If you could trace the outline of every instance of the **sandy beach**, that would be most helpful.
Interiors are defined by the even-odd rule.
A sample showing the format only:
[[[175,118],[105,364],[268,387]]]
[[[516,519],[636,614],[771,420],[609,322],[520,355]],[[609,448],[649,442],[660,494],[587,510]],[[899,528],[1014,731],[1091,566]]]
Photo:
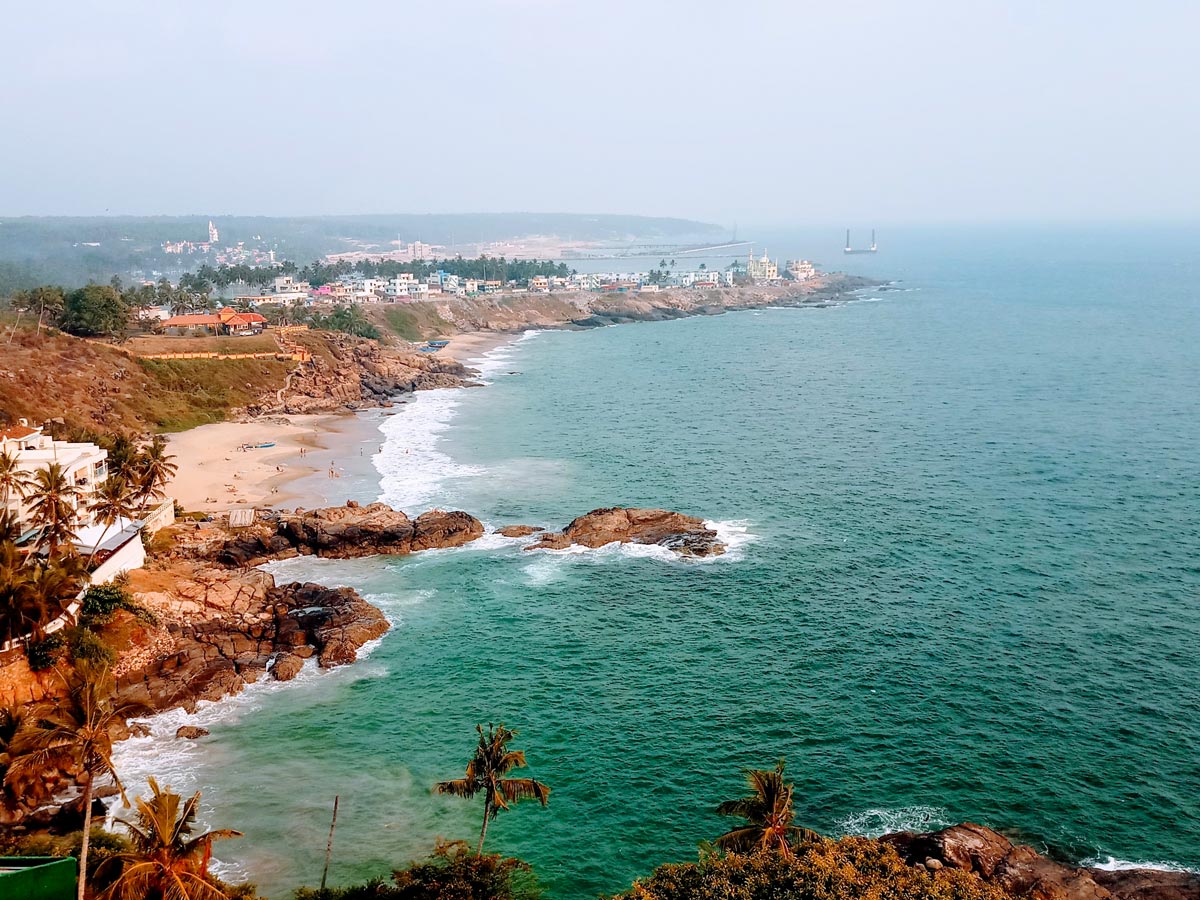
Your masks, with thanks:
[[[333,414],[270,416],[255,421],[214,423],[167,436],[179,470],[167,490],[186,511],[213,513],[236,508],[302,506],[356,499],[369,502],[375,498],[376,476],[371,461],[383,437],[378,428],[383,417],[401,413],[398,409]],[[442,353],[466,364],[513,340],[515,335],[499,332],[472,332],[454,336]],[[272,447],[240,450],[240,446],[274,442]]]
[[[174,454],[178,471],[167,490],[186,511],[212,512],[251,506],[280,506],[304,497],[288,487],[303,476],[324,475],[332,465],[336,476],[342,475],[342,468],[335,458],[345,432],[360,427],[358,418],[351,414],[274,416],[257,421],[216,423],[169,435],[170,452]],[[274,447],[239,450],[242,445],[275,442]]]
[[[440,355],[448,356],[470,366],[470,361],[479,357],[490,351],[513,341],[518,335],[504,332],[484,331],[457,334],[450,337],[448,345],[440,351]]]

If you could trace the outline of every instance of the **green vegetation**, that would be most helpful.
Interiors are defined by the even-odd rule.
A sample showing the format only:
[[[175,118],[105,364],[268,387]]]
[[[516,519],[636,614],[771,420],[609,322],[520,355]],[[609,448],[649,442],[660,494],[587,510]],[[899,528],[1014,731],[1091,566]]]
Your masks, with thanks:
[[[136,362],[158,385],[155,395],[145,398],[145,413],[162,431],[179,431],[212,422],[223,421],[231,409],[245,407],[255,402],[270,386],[283,384],[287,374],[295,365],[289,361],[266,359],[153,360],[140,359]]]
[[[119,820],[130,833],[130,850],[109,857],[96,875],[101,878],[112,872],[116,872],[104,895],[107,900],[140,900],[169,897],[173,900],[225,900],[226,894],[209,879],[208,866],[213,842],[218,839],[240,837],[242,833],[228,829],[208,831],[192,837],[200,796],[199,791],[181,805],[182,796],[160,788],[154,777],[148,781],[152,793],[149,799],[137,798],[137,813],[135,821]]]
[[[611,900],[846,900],[850,898],[873,898],[885,900],[1004,900],[1008,895],[968,872],[947,868],[933,874],[905,864],[892,847],[864,838],[846,838],[839,841],[823,841],[805,844],[791,857],[767,851],[746,854],[706,855],[698,863],[662,865],[650,877],[636,881],[630,890]]]
[[[64,771],[74,768],[83,772],[84,825],[80,853],[80,869],[87,871],[95,779],[101,775],[110,776],[126,804],[124,789],[112,760],[113,730],[135,711],[132,706],[116,704],[112,699],[115,689],[107,669],[78,665],[67,679],[65,694],[54,699],[35,705],[28,719],[17,732],[10,744],[11,761],[5,781],[28,786],[47,769]],[[79,880],[78,900],[85,900],[85,878]]]
[[[484,797],[483,818],[478,852],[482,853],[488,825],[501,810],[508,810],[510,805],[524,799],[537,799],[545,808],[551,790],[548,786],[530,778],[504,778],[512,769],[526,767],[524,751],[508,751],[508,744],[518,733],[508,729],[502,723],[497,726],[489,725],[485,735],[482,725],[477,725],[478,743],[473,758],[469,761],[463,778],[437,783],[434,788],[435,793],[452,795],[470,799],[481,793]]]
[[[380,330],[366,318],[358,304],[338,305],[327,316],[315,311],[306,320],[311,327],[322,330],[336,331],[360,337],[378,340],[380,336]]]

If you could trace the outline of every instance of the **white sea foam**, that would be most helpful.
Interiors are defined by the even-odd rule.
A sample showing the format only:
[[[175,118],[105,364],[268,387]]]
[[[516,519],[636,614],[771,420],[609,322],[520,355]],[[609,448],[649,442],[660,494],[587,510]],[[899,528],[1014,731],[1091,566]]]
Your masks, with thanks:
[[[917,805],[897,808],[871,808],[851,815],[835,824],[843,834],[874,838],[886,834],[902,831],[928,831],[941,829],[953,824],[947,817],[947,810],[939,807]]]
[[[1148,869],[1172,872],[1186,872],[1200,875],[1200,869],[1186,867],[1172,862],[1150,861],[1132,861],[1124,860],[1111,856],[1101,858],[1095,858],[1083,861],[1082,866],[1110,871],[1120,871],[1134,869]]]
[[[380,427],[385,439],[373,462],[380,475],[380,500],[398,509],[415,510],[427,507],[444,494],[448,482],[454,479],[477,477],[486,473],[486,468],[458,463],[439,449],[442,435],[449,429],[463,399],[461,388],[447,388],[420,392],[394,415],[385,418]],[[479,379],[485,381],[510,365],[519,345],[541,332],[529,329],[513,341],[466,362],[479,371]]]

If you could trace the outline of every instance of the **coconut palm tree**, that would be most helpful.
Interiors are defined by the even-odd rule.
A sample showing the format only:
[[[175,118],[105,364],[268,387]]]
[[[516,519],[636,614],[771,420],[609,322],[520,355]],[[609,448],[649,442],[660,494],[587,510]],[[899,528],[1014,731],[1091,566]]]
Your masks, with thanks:
[[[30,505],[31,520],[41,531],[37,543],[38,548],[45,548],[51,557],[55,555],[60,545],[69,541],[75,532],[76,506],[81,494],[58,462],[51,462],[47,466],[36,471],[27,495]]]
[[[174,476],[178,468],[174,461],[174,455],[167,453],[167,441],[160,435],[155,435],[151,441],[150,445],[142,450],[138,458],[136,466],[138,474],[138,488],[137,497],[143,508],[151,499],[160,499],[165,496],[164,487]]]
[[[463,778],[437,783],[434,788],[435,793],[471,798],[482,792],[484,796],[484,812],[478,850],[481,855],[488,825],[500,810],[509,810],[510,804],[525,799],[535,798],[545,807],[551,788],[531,778],[504,778],[514,768],[524,767],[526,763],[524,751],[509,751],[506,744],[518,735],[516,731],[506,729],[503,724],[494,727],[490,722],[486,735],[481,725],[475,726],[480,737],[474,756],[468,764]]]
[[[136,492],[123,477],[113,475],[109,477],[98,485],[88,509],[95,519],[104,526],[88,557],[88,565],[90,566],[100,546],[111,527],[121,520],[128,520],[133,518]]]
[[[6,783],[16,782],[51,768],[65,771],[74,768],[81,770],[84,778],[84,824],[79,863],[78,900],[83,900],[92,817],[93,789],[97,777],[109,776],[115,784],[126,807],[129,802],[112,760],[113,730],[129,716],[143,712],[135,706],[119,704],[113,700],[114,684],[106,666],[96,667],[77,660],[73,674],[64,677],[66,690],[63,696],[36,705],[10,745],[11,762],[6,777]]]
[[[723,850],[734,852],[774,851],[790,859],[793,846],[804,841],[821,839],[817,833],[793,824],[792,800],[794,785],[784,782],[784,761],[780,760],[774,770],[747,769],[746,778],[751,790],[750,796],[721,803],[716,809],[717,815],[741,817],[748,823],[734,828],[716,839],[715,844]]]
[[[224,900],[228,896],[209,880],[207,869],[211,854],[211,845],[215,840],[242,836],[240,832],[227,829],[208,831],[191,838],[201,794],[197,793],[181,805],[182,797],[167,788],[162,790],[153,777],[148,780],[152,794],[149,800],[138,796],[136,821],[119,820],[130,832],[133,851],[112,857],[102,863],[96,874],[120,864],[120,873],[102,896],[106,900]]]
[[[28,472],[20,468],[18,456],[15,452],[3,451],[0,455],[0,500],[4,511],[8,511],[10,500],[15,498],[19,500],[24,498],[31,484],[31,478]]]

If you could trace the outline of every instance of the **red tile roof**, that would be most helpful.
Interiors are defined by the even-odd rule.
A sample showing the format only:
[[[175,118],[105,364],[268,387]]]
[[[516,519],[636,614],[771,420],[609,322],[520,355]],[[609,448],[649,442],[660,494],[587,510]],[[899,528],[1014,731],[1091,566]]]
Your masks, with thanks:
[[[31,428],[27,426],[17,425],[4,429],[0,429],[0,440],[17,440],[25,438],[37,433],[37,429]]]
[[[222,324],[222,319],[220,316],[208,314],[189,314],[174,316],[163,321],[163,327],[202,326],[214,326]]]

